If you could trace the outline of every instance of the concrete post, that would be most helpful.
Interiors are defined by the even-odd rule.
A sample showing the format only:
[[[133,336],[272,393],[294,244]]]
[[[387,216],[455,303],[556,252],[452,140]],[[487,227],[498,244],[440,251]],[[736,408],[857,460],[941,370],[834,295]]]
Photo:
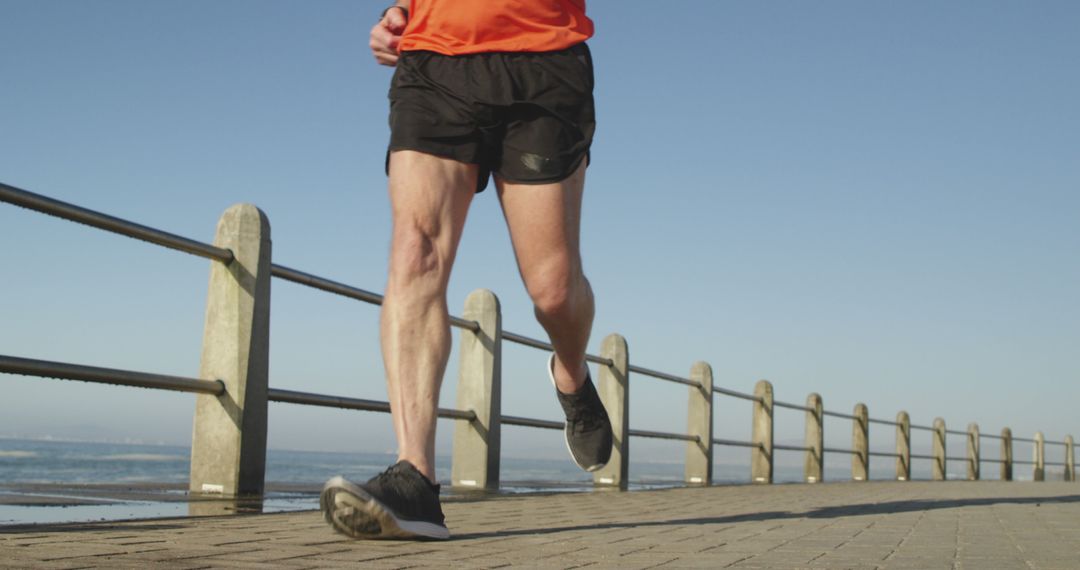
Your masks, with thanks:
[[[869,477],[869,442],[868,438],[869,420],[868,409],[865,404],[857,403],[854,409],[854,416],[852,438],[852,480],[857,481],[867,481]]]
[[[1033,455],[1034,467],[1033,480],[1037,482],[1045,481],[1045,439],[1043,433],[1040,431],[1035,433]]]
[[[457,387],[457,409],[474,411],[477,417],[474,421],[455,420],[450,484],[455,487],[495,490],[499,485],[501,434],[501,310],[499,300],[492,291],[481,289],[473,292],[467,297],[462,318],[479,323],[479,331],[462,330],[460,350],[459,379]]]
[[[754,394],[757,398],[753,406],[752,442],[756,445],[752,448],[751,463],[751,482],[756,483],[769,484],[773,483],[773,409],[774,405],[773,388],[770,382],[766,380],[761,380],[756,383]]]
[[[594,473],[594,485],[614,486],[621,490],[626,490],[628,486],[629,446],[629,361],[627,341],[619,334],[610,334],[603,340],[601,351],[601,356],[613,361],[613,366],[600,366],[598,392],[611,421],[614,439],[611,458],[606,466]]]
[[[223,381],[227,391],[219,396],[204,394],[197,395],[193,431],[189,490],[193,493],[221,494],[225,497],[263,494],[266,455],[271,267],[270,223],[264,213],[251,204],[238,204],[227,209],[218,222],[214,245],[231,250],[235,258],[228,265],[214,260],[211,265],[199,378]]]
[[[1076,481],[1075,470],[1075,452],[1073,436],[1069,435],[1065,439],[1065,444],[1066,448],[1065,457],[1064,480],[1070,482]]]
[[[911,472],[911,448],[910,443],[911,437],[910,418],[908,412],[902,411],[897,414],[896,445],[896,452],[897,456],[896,465],[896,477],[898,481],[906,481],[910,480]]]
[[[807,483],[823,482],[823,405],[821,395],[812,392],[807,398],[806,407],[813,411],[806,411],[805,445],[808,449],[806,452],[804,470],[804,478]]]
[[[968,480],[976,481],[980,479],[981,466],[980,455],[980,435],[977,423],[970,423],[968,427],[967,456],[968,465],[967,474]]]
[[[933,425],[933,455],[932,479],[936,481],[943,481],[947,479],[946,462],[946,425],[944,420],[939,417],[934,420]]]
[[[691,369],[690,379],[699,385],[689,387],[688,418],[688,435],[698,437],[700,441],[688,441],[686,450],[685,481],[693,485],[710,485],[712,480],[713,456],[713,372],[711,366],[704,362],[696,362]]]
[[[1010,428],[1004,428],[1001,433],[1002,442],[1001,451],[1001,481],[1013,481],[1012,433]]]

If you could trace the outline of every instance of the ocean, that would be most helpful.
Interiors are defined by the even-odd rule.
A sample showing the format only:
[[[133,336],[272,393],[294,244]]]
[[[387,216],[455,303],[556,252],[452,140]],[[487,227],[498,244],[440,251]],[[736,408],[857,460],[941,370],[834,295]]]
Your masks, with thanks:
[[[184,446],[18,439],[0,439],[0,525],[120,519],[186,515],[196,509],[186,499],[190,449]],[[266,472],[267,494],[259,509],[263,512],[311,509],[318,508],[318,492],[323,482],[336,474],[363,482],[394,462],[394,455],[377,453],[353,453],[268,449]],[[559,492],[586,491],[592,488],[591,475],[580,470],[569,460],[502,457],[500,493]],[[629,486],[633,489],[682,486],[683,463],[631,461]],[[714,465],[714,484],[749,484],[749,465]],[[798,482],[802,479],[801,467],[778,465],[773,476],[777,483]],[[848,468],[827,465],[826,480],[846,480],[850,475]],[[445,483],[450,478],[448,457],[438,457],[437,479]],[[452,497],[456,491],[444,485],[444,494]]]
[[[0,439],[0,483],[98,484],[103,483],[183,483],[188,480],[190,448],[182,446],[16,439]],[[384,469],[396,459],[391,454],[330,452],[268,449],[265,481],[269,483],[294,484],[318,484],[335,475],[344,475],[351,479],[366,480]],[[576,468],[569,460],[560,461],[503,457],[501,475],[503,480],[528,487],[537,482],[559,482],[573,486],[589,485],[592,476]],[[682,464],[646,464],[638,472],[638,484],[676,484],[682,477]],[[449,480],[449,457],[439,457],[438,479]]]

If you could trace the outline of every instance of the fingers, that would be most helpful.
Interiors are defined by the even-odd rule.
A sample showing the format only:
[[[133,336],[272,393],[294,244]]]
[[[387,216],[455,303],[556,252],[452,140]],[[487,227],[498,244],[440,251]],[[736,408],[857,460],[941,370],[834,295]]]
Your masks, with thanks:
[[[396,65],[398,57],[398,47],[402,33],[405,29],[406,21],[405,12],[400,9],[390,9],[378,23],[371,29],[369,45],[376,60],[381,65],[392,66]]]
[[[395,35],[400,35],[405,29],[407,22],[405,12],[401,9],[392,9],[394,8],[388,10],[380,23],[384,25],[388,29]]]
[[[396,65],[398,55],[397,50],[400,39],[400,35],[395,35],[380,22],[373,27],[371,31],[369,45],[377,62],[382,65],[392,66]]]
[[[398,56],[395,52],[394,54],[375,54],[375,58],[378,64],[392,67],[396,66]]]

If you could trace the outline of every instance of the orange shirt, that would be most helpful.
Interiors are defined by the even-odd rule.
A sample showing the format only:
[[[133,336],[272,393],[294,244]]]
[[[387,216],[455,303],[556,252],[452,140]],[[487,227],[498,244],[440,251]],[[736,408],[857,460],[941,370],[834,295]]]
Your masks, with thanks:
[[[591,37],[594,30],[592,21],[585,15],[585,0],[411,0],[409,21],[400,42],[400,51],[426,50],[449,55],[489,52],[536,52],[566,49]]]

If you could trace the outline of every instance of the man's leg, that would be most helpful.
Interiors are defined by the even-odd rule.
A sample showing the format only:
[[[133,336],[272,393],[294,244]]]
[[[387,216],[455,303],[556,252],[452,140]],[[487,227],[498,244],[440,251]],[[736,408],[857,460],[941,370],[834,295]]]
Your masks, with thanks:
[[[447,285],[468,210],[476,188],[477,166],[412,151],[398,151],[390,154],[389,187],[393,226],[387,285],[381,315],[381,341],[389,395],[400,460],[407,460],[431,481],[435,482],[434,453],[437,403],[451,344],[446,296]]]
[[[568,450],[576,464],[587,471],[597,471],[610,459],[613,437],[609,417],[588,374],[585,355],[594,315],[594,303],[591,287],[584,275],[579,248],[581,204],[585,173],[584,162],[572,175],[560,182],[548,184],[514,184],[497,181],[500,199],[509,228],[520,271],[533,302],[537,319],[546,330],[555,350],[550,372],[558,393],[557,398],[566,416],[565,435]]]
[[[534,305],[536,317],[548,334],[556,352],[554,376],[558,390],[565,394],[575,393],[581,388],[587,373],[585,355],[594,315],[593,293],[583,271],[579,245],[581,207],[586,168],[584,160],[580,167],[564,181],[548,184],[517,184],[496,180],[499,195],[522,277]]]
[[[449,538],[434,472],[434,445],[439,393],[450,347],[450,335],[445,295],[449,276],[469,206],[476,188],[477,167],[417,152],[403,151],[391,153],[389,190],[393,225],[388,279],[381,317],[382,346],[393,419],[399,447],[399,462],[362,485],[338,476],[327,481],[320,496],[320,508],[326,521],[339,532],[357,539],[425,537],[439,539]]]

